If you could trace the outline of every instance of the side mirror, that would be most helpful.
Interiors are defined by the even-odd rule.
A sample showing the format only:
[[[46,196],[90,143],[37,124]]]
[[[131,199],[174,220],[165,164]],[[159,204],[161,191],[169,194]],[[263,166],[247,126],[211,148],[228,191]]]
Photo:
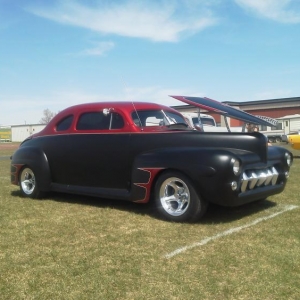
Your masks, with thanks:
[[[103,113],[106,117],[107,116],[111,113],[112,110],[113,112],[113,108],[105,108],[103,109]]]

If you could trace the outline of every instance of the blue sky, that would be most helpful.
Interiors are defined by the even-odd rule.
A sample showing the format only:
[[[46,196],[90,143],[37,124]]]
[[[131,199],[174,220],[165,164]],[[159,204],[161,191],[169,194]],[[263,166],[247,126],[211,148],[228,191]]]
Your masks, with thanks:
[[[221,101],[247,101],[300,96],[300,0],[101,0],[12,0],[0,0],[0,125],[39,123],[46,108],[56,112],[74,104],[98,101],[125,100],[158,102],[167,105],[181,105],[181,102],[171,99],[168,95],[206,96]]]

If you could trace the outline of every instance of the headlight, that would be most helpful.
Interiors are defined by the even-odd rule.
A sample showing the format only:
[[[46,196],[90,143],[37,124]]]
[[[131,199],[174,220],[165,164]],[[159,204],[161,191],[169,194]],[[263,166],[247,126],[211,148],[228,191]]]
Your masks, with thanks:
[[[286,152],[285,155],[286,161],[288,166],[291,166],[292,164],[292,155]]]
[[[240,173],[241,167],[240,169],[240,164],[239,160],[232,158],[231,163],[232,163],[233,171],[234,174],[237,175]]]

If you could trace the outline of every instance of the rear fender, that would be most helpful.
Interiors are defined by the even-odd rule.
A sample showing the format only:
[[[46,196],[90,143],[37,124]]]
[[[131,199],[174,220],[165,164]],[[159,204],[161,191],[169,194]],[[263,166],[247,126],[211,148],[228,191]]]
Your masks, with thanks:
[[[19,174],[22,168],[27,166],[31,168],[35,174],[37,183],[41,191],[49,191],[51,183],[51,174],[46,154],[40,149],[33,147],[21,147],[13,154],[12,159],[11,165],[12,169],[12,179],[15,175],[15,181],[19,181]],[[15,169],[15,173],[13,172]]]

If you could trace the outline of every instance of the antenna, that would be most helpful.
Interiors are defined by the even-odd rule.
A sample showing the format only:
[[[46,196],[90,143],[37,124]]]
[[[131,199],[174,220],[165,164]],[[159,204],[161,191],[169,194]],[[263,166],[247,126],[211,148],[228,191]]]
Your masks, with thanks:
[[[131,98],[131,102],[132,104],[137,117],[140,125],[141,131],[143,131],[143,128],[141,120],[139,116],[136,108],[132,99]],[[121,79],[123,84],[126,90],[127,89],[128,89],[126,84],[122,76],[121,75]]]

